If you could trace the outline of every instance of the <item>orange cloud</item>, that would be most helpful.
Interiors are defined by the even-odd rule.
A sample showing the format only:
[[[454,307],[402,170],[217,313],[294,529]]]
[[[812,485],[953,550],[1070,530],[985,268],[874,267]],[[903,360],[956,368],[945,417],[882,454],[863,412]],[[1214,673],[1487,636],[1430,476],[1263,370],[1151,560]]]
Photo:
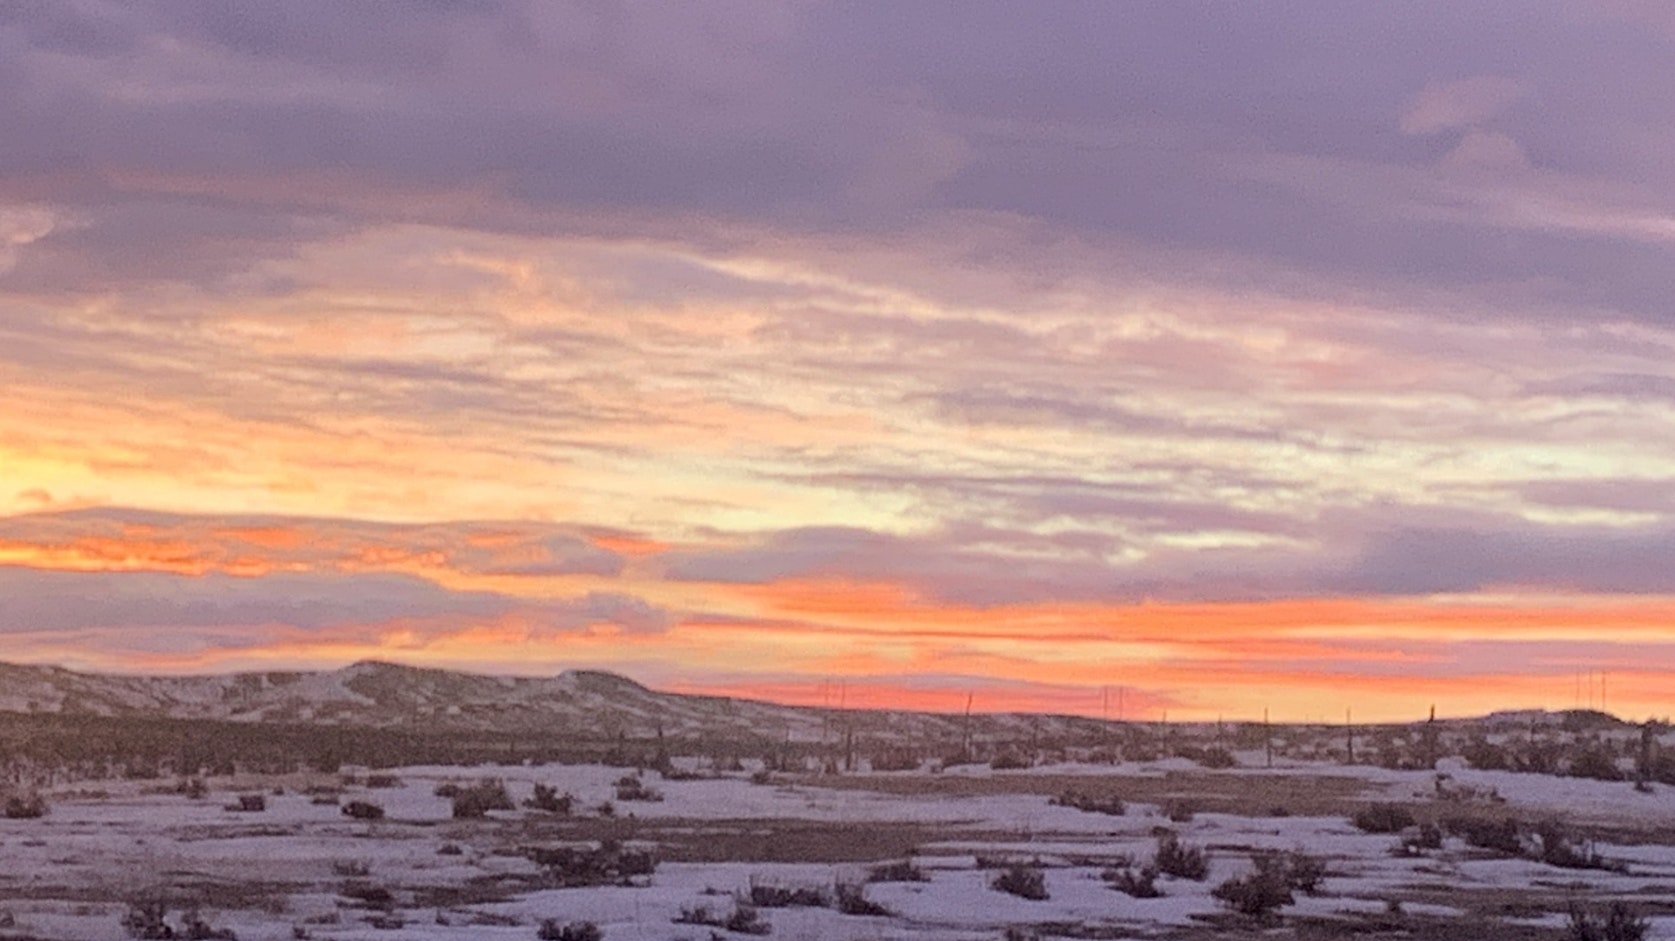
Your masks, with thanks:
[[[1106,688],[1122,689],[1133,716],[1204,718],[1272,713],[1278,718],[1310,717],[1348,705],[1363,719],[1410,717],[1435,703],[1446,714],[1528,705],[1568,706],[1569,680],[1580,670],[1607,669],[1618,676],[1616,707],[1645,713],[1659,708],[1660,680],[1675,676],[1675,600],[1670,597],[1515,593],[1396,598],[1337,597],[1235,602],[1027,602],[980,605],[937,600],[906,580],[797,577],[754,583],[664,578],[657,568],[674,543],[647,535],[535,523],[395,525],[329,519],[241,519],[87,510],[0,518],[0,563],[34,570],[263,580],[292,576],[413,576],[446,593],[490,592],[499,600],[483,613],[340,621],[317,609],[307,630],[286,624],[278,606],[272,624],[250,622],[231,635],[195,608],[193,626],[160,627],[155,643],[92,628],[15,633],[8,638],[11,656],[61,659],[108,668],[194,669],[253,665],[328,666],[369,656],[540,673],[576,666],[622,669],[684,689],[757,694],[811,703],[828,680],[851,684],[857,705],[903,707],[946,702],[973,688],[981,709],[1037,708],[1096,714]],[[446,595],[424,595],[416,604],[451,604]]]

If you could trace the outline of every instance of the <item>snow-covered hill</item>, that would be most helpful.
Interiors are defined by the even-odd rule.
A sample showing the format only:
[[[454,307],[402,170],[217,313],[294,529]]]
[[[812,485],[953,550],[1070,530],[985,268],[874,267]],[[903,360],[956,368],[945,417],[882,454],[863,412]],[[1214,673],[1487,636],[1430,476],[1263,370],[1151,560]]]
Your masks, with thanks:
[[[550,677],[492,676],[375,662],[362,662],[330,672],[272,672],[198,676],[142,676],[81,673],[57,667],[0,664],[0,712],[37,712],[109,716],[136,716],[439,729],[530,730],[598,736],[646,737],[659,733],[686,738],[750,736],[780,741],[835,741],[851,730],[876,744],[892,741],[909,744],[958,741],[967,734],[977,739],[1020,741],[1097,736],[1103,723],[1079,717],[1009,714],[951,715],[909,712],[824,710],[738,699],[657,692],[616,674],[577,670]]]

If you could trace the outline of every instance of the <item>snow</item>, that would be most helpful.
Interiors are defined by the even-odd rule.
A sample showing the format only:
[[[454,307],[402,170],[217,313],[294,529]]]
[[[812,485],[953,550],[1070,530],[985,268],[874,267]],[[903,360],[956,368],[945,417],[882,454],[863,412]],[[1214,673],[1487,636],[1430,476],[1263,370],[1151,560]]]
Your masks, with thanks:
[[[873,861],[663,861],[646,885],[559,889],[544,884],[524,848],[566,842],[553,828],[570,826],[577,841],[619,831],[633,839],[700,841],[723,830],[828,824],[839,841],[847,828],[919,827],[913,858],[930,881],[868,885],[867,897],[891,910],[889,916],[848,916],[826,907],[763,910],[776,938],[992,939],[1005,925],[1088,924],[1146,935],[1228,916],[1210,892],[1221,881],[1248,872],[1257,853],[1301,851],[1325,858],[1329,871],[1318,896],[1298,895],[1285,918],[1506,918],[1508,898],[1518,899],[1521,923],[1560,925],[1569,900],[1671,902],[1675,846],[1653,841],[1647,823],[1675,819],[1675,790],[1638,794],[1625,784],[1448,768],[1446,781],[1497,792],[1507,803],[1471,805],[1478,810],[1633,827],[1634,842],[1603,840],[1594,850],[1629,865],[1629,873],[1564,870],[1527,859],[1498,858],[1453,839],[1421,858],[1391,855],[1396,836],[1361,833],[1341,815],[1276,817],[1202,811],[1187,823],[1171,823],[1152,802],[1130,801],[1127,815],[1111,816],[1052,805],[1027,786],[1035,773],[1084,776],[1113,787],[1187,771],[1173,761],[1144,765],[1058,766],[1042,771],[969,771],[988,779],[981,794],[905,794],[806,777],[762,786],[739,777],[665,781],[648,771],[645,782],[665,796],[661,802],[615,802],[614,783],[625,771],[597,766],[399,769],[396,788],[346,788],[343,799],[375,801],[387,810],[384,821],[357,822],[301,793],[302,778],[217,780],[209,797],[197,801],[139,782],[119,781],[51,795],[52,812],[41,820],[0,820],[0,907],[11,914],[15,931],[43,938],[119,939],[127,901],[165,887],[176,897],[175,913],[195,894],[211,924],[232,928],[241,939],[290,938],[295,927],[320,940],[390,938],[340,894],[360,866],[366,883],[392,889],[404,938],[531,938],[542,919],[596,921],[609,941],[708,940],[711,928],[673,923],[684,908],[705,903],[724,917],[753,882],[790,887],[861,883]],[[454,821],[437,784],[500,777],[519,802],[540,782],[576,796],[578,809],[614,801],[617,820],[545,818],[526,811],[498,811],[483,821]],[[1099,871],[1118,855],[1148,862],[1160,827],[1209,852],[1211,874],[1203,882],[1163,877],[1163,899],[1133,899],[1106,886]],[[1231,783],[1282,773],[1354,778],[1365,785],[1364,800],[1433,800],[1437,773],[1293,764],[1283,769],[1238,768],[1200,781]],[[1050,899],[1035,902],[995,891],[978,857],[1042,863]],[[258,789],[268,793],[265,812],[233,813],[222,806]],[[433,898],[435,891],[483,886],[477,897]],[[1660,918],[1650,937],[1675,938],[1675,919]],[[493,892],[495,877],[514,879]]]

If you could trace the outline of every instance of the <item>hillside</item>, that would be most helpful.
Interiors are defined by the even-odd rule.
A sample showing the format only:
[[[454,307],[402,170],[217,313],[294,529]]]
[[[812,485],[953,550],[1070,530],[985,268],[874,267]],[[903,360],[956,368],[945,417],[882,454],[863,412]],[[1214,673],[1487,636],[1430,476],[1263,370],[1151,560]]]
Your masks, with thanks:
[[[873,710],[827,710],[729,698],[657,692],[613,673],[577,670],[550,677],[494,676],[362,661],[336,671],[246,673],[194,676],[149,676],[82,673],[58,667],[0,664],[0,712],[116,717],[195,719],[454,731],[514,731],[642,738],[663,734],[683,738],[747,736],[787,742],[828,742],[851,730],[875,742],[952,742],[969,733],[978,738],[1009,740],[1085,738],[1099,734],[1103,723],[1081,717],[1002,714],[955,715]]]

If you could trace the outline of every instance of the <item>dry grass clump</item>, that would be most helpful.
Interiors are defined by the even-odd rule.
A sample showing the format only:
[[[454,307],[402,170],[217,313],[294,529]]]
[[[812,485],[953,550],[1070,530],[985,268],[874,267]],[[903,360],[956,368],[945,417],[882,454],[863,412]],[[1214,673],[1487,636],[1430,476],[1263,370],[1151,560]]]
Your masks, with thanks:
[[[1044,870],[1039,864],[1014,864],[1001,871],[990,883],[992,889],[1034,901],[1042,901],[1050,898],[1046,885]]]

